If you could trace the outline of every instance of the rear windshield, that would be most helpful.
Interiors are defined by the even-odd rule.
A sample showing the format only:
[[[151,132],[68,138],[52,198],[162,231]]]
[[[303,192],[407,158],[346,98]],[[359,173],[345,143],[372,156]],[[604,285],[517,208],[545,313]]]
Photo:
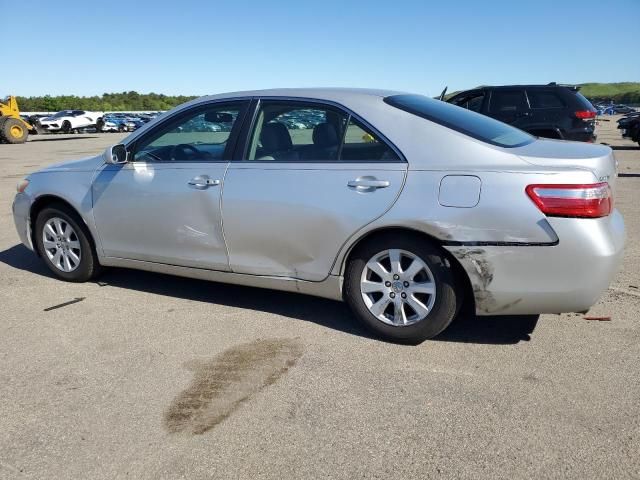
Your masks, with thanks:
[[[388,104],[418,116],[434,122],[490,144],[508,148],[521,146],[534,142],[534,137],[516,128],[491,118],[445,102],[429,98],[421,95],[407,94],[388,96],[383,100]]]
[[[589,110],[595,111],[595,109],[590,101],[580,93],[576,91],[575,95],[580,103],[586,108]]]

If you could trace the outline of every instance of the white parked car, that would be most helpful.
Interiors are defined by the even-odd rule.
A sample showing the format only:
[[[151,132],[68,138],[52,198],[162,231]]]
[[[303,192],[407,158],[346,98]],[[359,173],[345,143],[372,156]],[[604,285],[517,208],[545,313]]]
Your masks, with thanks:
[[[103,112],[92,112],[81,110],[63,110],[51,116],[40,119],[39,123],[44,131],[71,133],[81,128],[94,127],[103,116]]]

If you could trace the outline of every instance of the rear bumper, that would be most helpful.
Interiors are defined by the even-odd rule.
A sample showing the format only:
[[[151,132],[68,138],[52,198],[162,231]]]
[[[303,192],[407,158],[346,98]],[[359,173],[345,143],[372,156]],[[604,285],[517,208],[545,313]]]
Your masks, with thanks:
[[[559,240],[558,245],[542,246],[520,246],[446,247],[460,262],[469,275],[474,292],[477,315],[502,315],[576,312],[588,310],[608,287],[618,269],[622,257],[625,240],[625,229],[622,216],[617,210],[609,217],[598,219],[582,219],[548,218],[549,222],[557,233]]]
[[[595,143],[598,136],[592,131],[588,131],[580,130],[578,131],[572,131],[566,132],[564,138],[565,140],[586,142]]]

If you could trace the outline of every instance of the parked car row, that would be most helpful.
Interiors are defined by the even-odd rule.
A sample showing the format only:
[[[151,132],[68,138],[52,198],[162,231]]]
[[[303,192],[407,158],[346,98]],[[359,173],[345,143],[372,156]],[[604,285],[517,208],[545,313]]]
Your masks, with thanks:
[[[152,113],[141,114],[123,113],[112,113],[104,115],[101,119],[99,119],[95,126],[96,132],[131,132],[136,130],[153,119],[158,116],[161,112],[156,112]]]
[[[47,133],[105,132],[133,132],[163,112],[154,112],[141,114],[127,113],[112,113],[94,112],[83,110],[63,110],[54,114],[43,114],[21,115],[22,118],[34,127],[32,134]]]
[[[607,103],[603,102],[593,103],[598,115],[605,115],[624,114],[636,112],[635,108],[622,104],[614,104],[611,102]]]

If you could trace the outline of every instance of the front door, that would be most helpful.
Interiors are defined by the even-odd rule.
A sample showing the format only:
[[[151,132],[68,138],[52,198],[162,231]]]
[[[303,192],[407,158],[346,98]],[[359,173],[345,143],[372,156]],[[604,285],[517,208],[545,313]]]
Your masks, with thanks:
[[[268,100],[260,103],[243,159],[230,163],[226,176],[222,202],[223,221],[231,268],[234,272],[261,275],[283,276],[313,281],[322,280],[328,276],[337,254],[349,237],[389,209],[402,188],[407,166],[401,156],[376,133],[359,120],[332,106],[301,101]]]
[[[196,107],[170,118],[127,146],[131,161],[123,165],[105,165],[95,178],[92,191],[95,221],[105,256],[225,271],[229,269],[222,227],[220,203],[225,173],[242,116],[246,109],[246,102],[227,102]]]

